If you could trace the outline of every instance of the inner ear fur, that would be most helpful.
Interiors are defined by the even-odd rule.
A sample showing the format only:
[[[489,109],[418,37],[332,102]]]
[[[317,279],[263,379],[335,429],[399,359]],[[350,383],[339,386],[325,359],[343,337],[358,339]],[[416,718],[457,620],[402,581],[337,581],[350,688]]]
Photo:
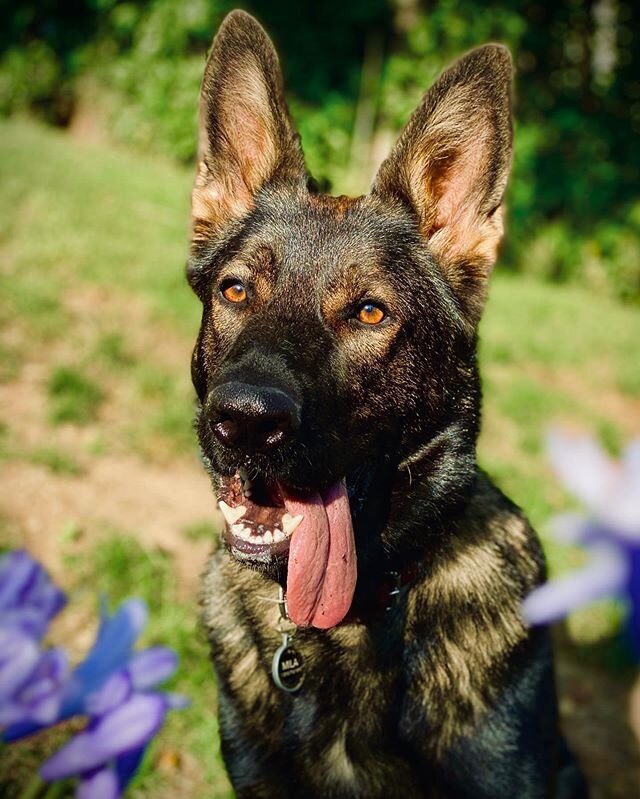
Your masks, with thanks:
[[[486,279],[496,260],[498,245],[503,234],[502,201],[510,170],[512,150],[511,91],[513,68],[510,53],[503,45],[489,44],[469,52],[441,74],[413,114],[387,160],[381,165],[371,193],[398,199],[416,213],[421,232],[449,281],[472,315],[477,315],[482,304]]]
[[[225,18],[216,36],[205,68],[200,97],[198,168],[192,196],[193,240],[206,239],[219,232],[230,220],[242,217],[252,209],[256,194],[269,183],[280,181],[302,183],[306,181],[304,161],[299,139],[292,124],[284,97],[282,74],[274,47],[262,27],[249,15],[241,11],[234,11]]]

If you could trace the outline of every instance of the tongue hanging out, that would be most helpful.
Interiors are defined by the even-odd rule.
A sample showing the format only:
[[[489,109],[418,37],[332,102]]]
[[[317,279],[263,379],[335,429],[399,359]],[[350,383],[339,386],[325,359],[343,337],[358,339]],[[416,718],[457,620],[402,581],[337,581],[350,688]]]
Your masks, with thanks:
[[[343,481],[335,484],[321,494],[317,493],[303,498],[288,495],[281,487],[287,512],[292,516],[303,515],[302,520],[292,537],[289,553],[287,588],[287,604],[290,617],[298,625],[310,625],[323,629],[331,628],[342,620],[351,606],[356,583],[357,569],[355,545],[348,496]]]

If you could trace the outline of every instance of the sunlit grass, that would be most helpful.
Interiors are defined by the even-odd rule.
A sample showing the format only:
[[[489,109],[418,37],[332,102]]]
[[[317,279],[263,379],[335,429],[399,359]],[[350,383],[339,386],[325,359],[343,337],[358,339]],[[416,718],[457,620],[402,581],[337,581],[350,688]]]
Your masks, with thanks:
[[[100,405],[104,398],[104,391],[97,383],[76,368],[69,366],[58,366],[53,371],[47,383],[47,391],[51,405],[50,418],[55,423],[73,422],[80,425],[96,419]]]

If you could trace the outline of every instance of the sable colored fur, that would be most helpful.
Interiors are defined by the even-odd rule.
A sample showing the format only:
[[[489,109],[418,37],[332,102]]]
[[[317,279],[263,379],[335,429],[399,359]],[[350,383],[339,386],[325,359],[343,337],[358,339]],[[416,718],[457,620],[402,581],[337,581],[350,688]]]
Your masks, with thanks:
[[[193,192],[193,231],[187,276],[203,304],[202,325],[193,354],[192,374],[201,407],[196,428],[216,492],[240,506],[245,492],[271,517],[278,509],[278,486],[309,496],[346,477],[358,560],[358,580],[349,616],[330,630],[300,627],[294,641],[306,664],[303,688],[291,696],[277,688],[270,675],[272,655],[279,645],[277,585],[286,586],[287,556],[283,544],[259,558],[228,541],[213,553],[204,581],[203,608],[219,688],[222,752],[238,797],[329,797],[479,799],[575,799],[586,796],[585,785],[558,732],[552,657],[546,630],[525,630],[518,611],[520,600],[545,577],[539,542],[520,510],[497,490],[475,464],[481,393],[476,360],[477,326],[502,230],[501,205],[511,160],[511,59],[505,47],[490,44],[468,53],[440,76],[418,107],[366,196],[355,199],[316,195],[286,107],[277,57],[263,29],[244,12],[231,13],[214,41],[202,84],[199,165]],[[385,612],[376,600],[390,573],[411,569],[416,572],[391,610]],[[384,310],[384,322],[369,327],[356,316],[365,300]],[[236,303],[223,298],[229,285],[244,298]]]

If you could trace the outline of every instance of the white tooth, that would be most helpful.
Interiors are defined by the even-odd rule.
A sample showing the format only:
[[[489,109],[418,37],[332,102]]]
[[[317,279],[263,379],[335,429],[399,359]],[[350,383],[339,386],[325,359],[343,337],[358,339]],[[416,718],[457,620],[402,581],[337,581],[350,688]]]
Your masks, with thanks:
[[[273,543],[274,539],[274,537],[272,531],[267,530],[263,535],[264,542],[265,544],[269,544]]]
[[[273,539],[275,543],[279,542],[285,539],[285,533],[280,530],[276,529],[273,533]]]
[[[264,543],[264,537],[263,535],[259,535],[257,536],[252,536],[251,539],[252,543],[257,543],[261,544]]]
[[[234,524],[231,528],[232,532],[237,536],[247,541],[250,537],[250,529],[244,525],[240,524]]]
[[[282,518],[282,526],[285,534],[288,535],[292,534],[299,525],[303,519],[303,515],[298,515],[293,517],[289,514],[285,513]]]
[[[232,526],[245,514],[247,509],[246,506],[241,505],[233,508],[223,501],[219,501],[218,505],[227,523]]]

